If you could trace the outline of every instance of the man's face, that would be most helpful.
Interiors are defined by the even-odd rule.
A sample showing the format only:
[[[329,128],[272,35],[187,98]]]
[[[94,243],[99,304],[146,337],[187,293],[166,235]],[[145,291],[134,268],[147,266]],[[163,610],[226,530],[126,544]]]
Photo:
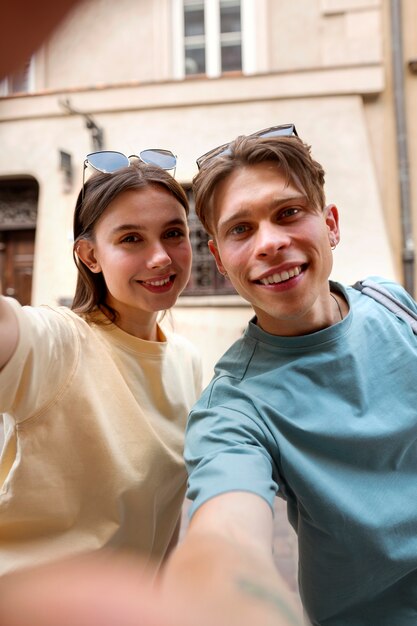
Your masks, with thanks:
[[[209,244],[220,272],[226,273],[240,295],[251,303],[256,313],[259,326],[271,334],[288,336],[305,334],[333,324],[334,311],[329,293],[328,278],[332,268],[332,257],[331,246],[339,242],[338,213],[334,204],[324,209],[311,205],[304,192],[293,184],[287,185],[285,178],[275,163],[265,162],[236,170],[217,187],[213,204],[213,219],[215,238]]]

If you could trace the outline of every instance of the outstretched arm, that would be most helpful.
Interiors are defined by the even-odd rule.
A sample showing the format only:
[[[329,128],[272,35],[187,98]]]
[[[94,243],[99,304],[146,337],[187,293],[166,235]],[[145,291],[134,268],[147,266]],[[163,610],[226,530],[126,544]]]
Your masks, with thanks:
[[[235,492],[221,495],[203,504],[192,520],[185,540],[175,551],[165,567],[162,577],[162,588],[169,592],[175,589],[177,601],[181,602],[192,611],[199,612],[199,625],[250,626],[257,624],[264,626],[299,626],[303,623],[300,612],[286,584],[280,577],[274,565],[271,548],[273,528],[272,512],[268,504],[261,498],[251,493]]]
[[[0,578],[0,626],[198,626],[189,621],[182,620],[174,605],[167,602],[163,604],[152,583],[152,578],[145,574],[145,564],[138,559],[123,555],[101,553],[59,562],[6,575]]]
[[[115,626],[216,626],[302,626],[302,619],[286,586],[277,573],[271,555],[272,515],[268,505],[256,496],[244,492],[219,496],[202,506],[192,523],[186,538],[172,555],[159,581],[155,585],[140,560],[106,554],[90,556],[2,577],[0,581],[0,626]]]
[[[8,363],[15,350],[17,345],[19,333],[17,320],[12,308],[4,298],[0,297],[0,370]]]

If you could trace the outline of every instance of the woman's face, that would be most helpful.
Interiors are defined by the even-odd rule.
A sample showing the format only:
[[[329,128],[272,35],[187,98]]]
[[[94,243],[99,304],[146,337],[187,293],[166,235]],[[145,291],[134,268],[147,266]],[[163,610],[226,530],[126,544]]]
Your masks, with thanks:
[[[172,307],[189,280],[191,269],[192,255],[185,209],[169,191],[157,186],[149,186],[142,189],[125,191],[112,201],[96,224],[90,252],[91,262],[90,269],[96,273],[102,272],[108,291],[106,302],[119,313],[122,320],[133,316],[136,320],[140,315],[144,320],[156,318],[156,312]]]

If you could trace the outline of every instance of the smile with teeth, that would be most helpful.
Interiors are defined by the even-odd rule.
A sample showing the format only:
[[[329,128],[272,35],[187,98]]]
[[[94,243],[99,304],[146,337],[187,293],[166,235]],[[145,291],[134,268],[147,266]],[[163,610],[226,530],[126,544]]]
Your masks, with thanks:
[[[141,283],[157,287],[165,285],[170,282],[172,277],[168,275],[168,277],[162,279],[156,280],[138,281],[141,282]]]
[[[284,271],[279,273],[275,273],[271,275],[261,279],[257,281],[264,285],[277,284],[299,275],[302,270],[302,266],[297,266],[286,271]]]

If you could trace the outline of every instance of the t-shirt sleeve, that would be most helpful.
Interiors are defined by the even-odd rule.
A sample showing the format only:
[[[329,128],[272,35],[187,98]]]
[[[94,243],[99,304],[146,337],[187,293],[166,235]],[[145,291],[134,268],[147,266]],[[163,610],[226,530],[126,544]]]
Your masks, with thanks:
[[[16,422],[21,422],[38,414],[58,397],[63,392],[71,377],[78,355],[78,339],[71,319],[63,313],[48,307],[23,307],[12,299],[8,299],[17,317],[19,328],[18,345],[12,357],[0,373],[0,412],[9,413]]]
[[[218,495],[233,491],[241,491],[253,493],[263,498],[272,507],[278,486],[273,479],[273,462],[269,451],[270,443],[261,422],[254,417],[249,416],[249,411],[241,410],[238,403],[232,407],[228,404],[211,408],[204,407],[205,399],[204,395],[189,416],[186,435],[185,458],[189,475],[189,485],[187,495],[193,502],[190,511],[191,515],[206,501]]]

